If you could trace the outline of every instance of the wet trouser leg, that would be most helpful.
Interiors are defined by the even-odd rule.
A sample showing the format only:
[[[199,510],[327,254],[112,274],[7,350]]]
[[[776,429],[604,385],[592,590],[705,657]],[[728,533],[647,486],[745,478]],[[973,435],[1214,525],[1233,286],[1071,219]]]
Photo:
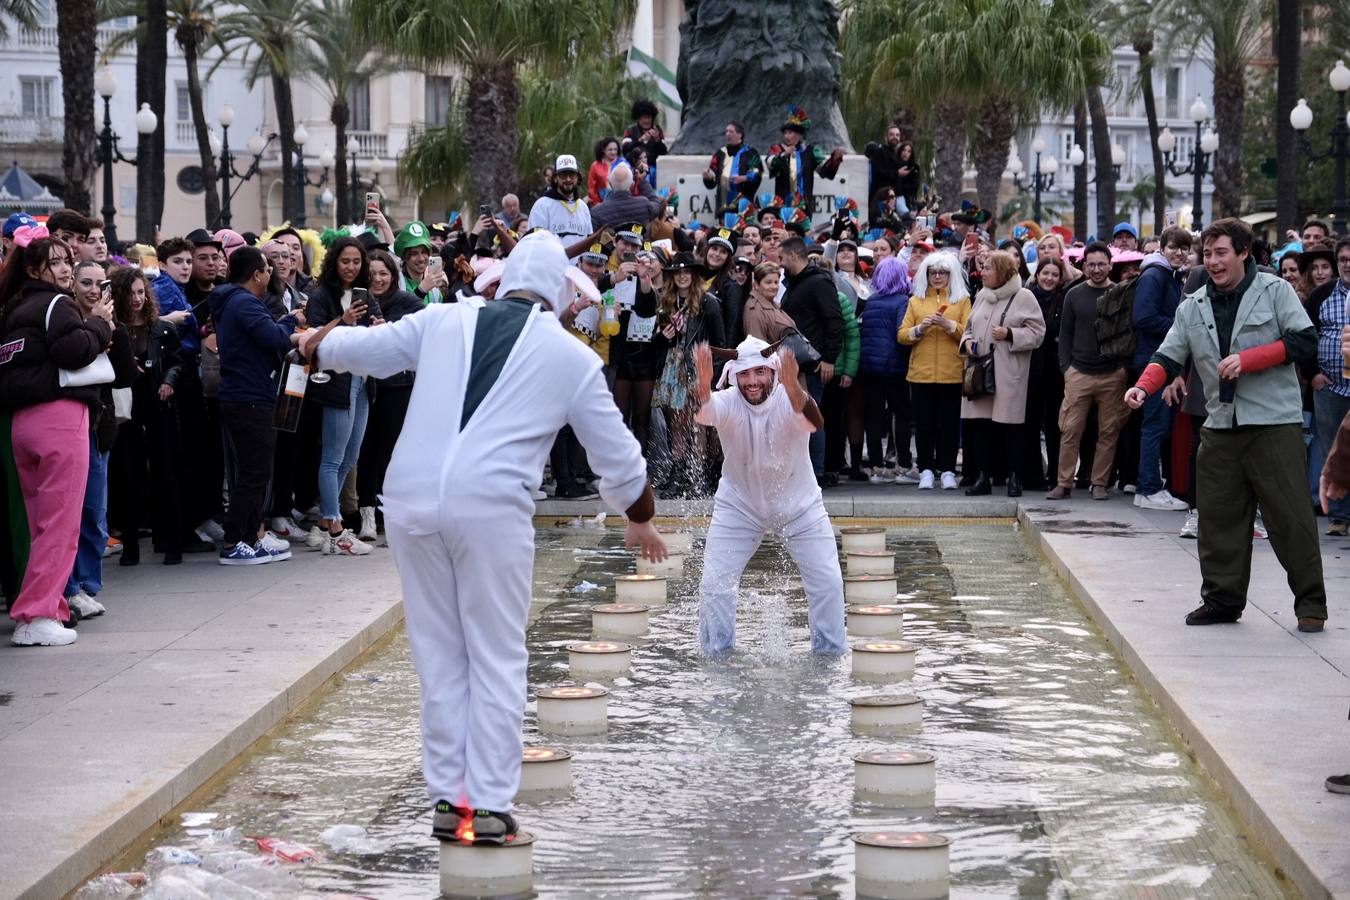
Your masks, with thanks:
[[[842,654],[847,648],[844,614],[844,588],[835,536],[823,504],[818,501],[815,509],[806,515],[798,517],[783,529],[780,535],[800,571],[808,605],[808,620],[813,653]]]

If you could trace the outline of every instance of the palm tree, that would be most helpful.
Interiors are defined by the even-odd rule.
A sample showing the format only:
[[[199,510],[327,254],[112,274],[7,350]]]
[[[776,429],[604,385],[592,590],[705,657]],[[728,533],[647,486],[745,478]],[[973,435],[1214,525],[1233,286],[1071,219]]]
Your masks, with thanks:
[[[1149,142],[1153,172],[1151,176],[1155,194],[1151,204],[1154,215],[1154,234],[1161,234],[1164,227],[1164,208],[1166,199],[1165,171],[1163,154],[1157,143],[1160,133],[1153,83],[1153,62],[1154,35],[1152,29],[1142,22],[1133,32],[1132,45],[1139,58],[1138,84],[1142,94],[1149,131]]]
[[[1092,151],[1096,167],[1097,237],[1109,236],[1116,207],[1116,193],[1117,177],[1115,173],[1106,113],[1100,85],[1090,85],[1085,90],[1086,107],[1091,125]]]
[[[493,203],[514,184],[518,145],[517,114],[522,99],[520,69],[527,61],[556,78],[579,61],[606,53],[627,28],[636,10],[636,0],[575,0],[566,4],[551,0],[462,0],[453,4],[440,0],[354,0],[351,14],[367,26],[377,44],[418,64],[455,66],[464,73],[463,131],[477,202]]]
[[[308,49],[313,38],[308,0],[233,0],[231,11],[220,18],[220,39],[231,51],[238,50],[247,64],[246,81],[250,90],[262,76],[270,77],[277,114],[283,188],[283,219],[295,219],[303,202],[303,190],[294,180],[295,126],[291,84],[291,78],[304,72],[312,59]],[[336,22],[325,22],[323,27],[335,29],[343,26]]]
[[[647,82],[626,76],[623,56],[612,54],[579,61],[564,78],[556,78],[537,66],[523,66],[520,72],[521,99],[516,118],[517,152],[509,182],[517,192],[532,192],[540,182],[541,171],[560,153],[570,153],[583,160],[590,153],[596,134],[617,133],[626,125],[633,100],[650,94],[651,87]],[[474,183],[465,136],[465,83],[455,82],[446,125],[420,134],[400,159],[399,178],[412,190],[445,194],[453,205],[464,206],[480,195]],[[600,93],[596,86],[606,86]]]
[[[303,10],[308,30],[314,42],[308,62],[306,75],[318,84],[327,96],[330,104],[330,120],[335,127],[335,162],[337,217],[339,223],[353,222],[357,211],[352,209],[347,164],[347,128],[350,122],[349,96],[354,85],[395,69],[393,63],[380,53],[370,51],[368,35],[351,15],[351,0],[313,0],[313,5]]]
[[[95,97],[94,72],[97,53],[97,7],[86,0],[56,0],[58,51],[64,109],[63,175],[65,183],[63,199],[67,206],[83,211],[93,210],[92,182],[97,163],[96,155],[97,139],[94,116]]]
[[[878,78],[892,79],[903,88],[906,102],[919,107],[951,104],[976,118],[970,133],[979,204],[994,209],[1012,138],[1021,123],[1039,113],[1043,105],[1076,96],[1088,76],[1096,73],[1111,49],[1096,27],[1088,23],[1082,9],[1083,0],[1051,0],[1045,3],[1028,3],[1021,0],[960,0],[939,4],[915,0],[854,0],[847,5],[846,30],[854,30],[849,20],[856,15],[880,34],[876,48],[869,51],[869,63]],[[889,29],[881,28],[878,19],[890,22]]]
[[[0,0],[0,41],[7,41],[10,34],[9,28],[11,21],[16,23],[25,29],[35,29],[38,24],[39,0]]]
[[[138,110],[143,103],[148,103],[157,116],[156,130],[151,135],[138,135],[137,161],[137,223],[136,236],[138,241],[154,243],[156,226],[162,219],[164,205],[165,161],[165,102],[167,59],[167,0],[147,0],[137,14],[138,22],[136,46],[136,101]]]
[[[1221,4],[1209,0],[1173,0],[1165,7],[1166,47],[1184,47],[1201,51],[1213,73],[1214,85],[1213,98],[1215,127],[1219,140],[1214,176],[1217,216],[1237,216],[1242,212],[1243,172],[1242,162],[1247,71],[1250,61],[1265,50],[1268,33],[1266,17],[1268,0],[1230,0]]]
[[[204,111],[200,72],[201,57],[209,48],[223,49],[219,39],[212,0],[169,0],[155,5],[163,8],[165,14],[162,20],[150,15],[152,5],[145,0],[108,0],[103,9],[103,17],[108,18],[135,15],[140,20],[136,29],[122,33],[110,41],[103,54],[111,56],[133,42],[152,41],[149,31],[158,20],[169,31],[184,54],[190,108],[203,177],[205,222],[214,222],[219,215],[220,203],[214,175],[215,161],[210,146],[210,134]],[[140,169],[160,163],[154,171],[161,182],[156,194],[158,208],[145,220],[140,220],[141,206],[138,199],[138,237],[145,237],[159,219],[163,204],[163,127],[164,123],[163,82],[161,74],[159,95],[151,93],[144,102],[150,102],[159,119],[160,126],[156,136],[159,159],[150,158]],[[141,77],[138,70],[138,103],[140,100]]]

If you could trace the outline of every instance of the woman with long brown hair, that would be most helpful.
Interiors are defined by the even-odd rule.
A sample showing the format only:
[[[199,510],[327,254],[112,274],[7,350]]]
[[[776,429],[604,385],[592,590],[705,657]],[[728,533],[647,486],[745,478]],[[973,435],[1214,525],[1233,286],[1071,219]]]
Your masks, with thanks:
[[[690,388],[695,377],[692,352],[695,344],[706,343],[720,350],[726,343],[719,299],[705,291],[704,284],[696,275],[697,264],[691,252],[680,252],[666,271],[666,282],[660,296],[658,337],[668,349],[663,370],[653,393],[653,407],[662,410],[665,419],[672,465],[668,486],[671,494],[699,496],[705,489],[703,477],[707,444],[704,429],[693,421],[698,404]]]
[[[111,300],[98,302],[87,320],[71,296],[75,252],[63,241],[50,237],[44,226],[23,226],[14,233],[15,244],[0,271],[0,406],[10,441],[14,476],[27,513],[22,521],[11,518],[8,526],[30,542],[27,565],[16,585],[5,585],[11,601],[10,617],[18,623],[11,640],[16,645],[61,645],[75,642],[76,634],[62,626],[71,614],[63,593],[74,564],[89,463],[90,412],[100,404],[100,384],[112,381],[111,363],[106,364],[106,377],[98,371],[62,383],[61,371],[76,372],[94,364],[111,343],[113,316]],[[71,381],[90,381],[76,386]]]

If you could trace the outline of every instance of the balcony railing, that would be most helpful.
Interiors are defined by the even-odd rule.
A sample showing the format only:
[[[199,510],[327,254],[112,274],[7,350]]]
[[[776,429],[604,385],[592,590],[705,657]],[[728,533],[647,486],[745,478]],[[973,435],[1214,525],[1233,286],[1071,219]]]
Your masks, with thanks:
[[[359,145],[358,156],[364,158],[376,157],[387,158],[388,154],[388,137],[385,133],[369,131],[347,131],[348,137],[354,137]]]
[[[8,143],[61,142],[64,132],[64,123],[61,118],[50,116],[0,116],[0,142]]]
[[[31,30],[11,25],[7,44],[14,47],[30,49],[58,48],[58,28],[54,25],[46,25]],[[96,34],[96,42],[99,48],[107,47],[111,41],[127,29],[100,27]],[[129,52],[125,48],[122,52]]]
[[[196,147],[196,135],[194,124],[191,120],[175,120],[175,139],[177,143],[190,145]]]

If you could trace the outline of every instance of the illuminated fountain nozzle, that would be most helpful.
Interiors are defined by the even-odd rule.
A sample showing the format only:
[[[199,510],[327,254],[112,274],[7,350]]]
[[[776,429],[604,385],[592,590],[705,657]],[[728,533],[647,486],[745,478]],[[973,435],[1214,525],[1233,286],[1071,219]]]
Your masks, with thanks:
[[[847,635],[857,637],[873,637],[898,638],[902,636],[903,622],[903,611],[901,607],[884,605],[848,605],[846,609],[846,619]]]
[[[934,804],[936,784],[936,758],[932,753],[889,750],[873,750],[853,755],[855,770],[855,795],[860,799],[892,806],[906,807],[929,806]]]
[[[612,636],[632,638],[640,638],[648,635],[650,616],[649,606],[630,603],[616,603],[592,607],[592,633],[597,637],[607,637]]]
[[[891,604],[896,602],[898,583],[895,574],[875,574],[855,575],[851,574],[844,579],[845,599],[847,603]]]
[[[679,553],[671,552],[669,556],[661,562],[652,562],[640,556],[636,559],[636,570],[638,575],[650,575],[671,578],[683,577],[685,555]]]
[[[846,553],[863,550],[885,550],[886,533],[883,527],[846,527],[840,529],[840,533],[843,551]]]
[[[905,694],[876,694],[850,700],[851,710],[851,727],[854,733],[879,735],[896,734],[918,731],[922,727],[924,703],[919,697]]]
[[[940,834],[917,832],[864,832],[851,835],[855,851],[855,890],[859,897],[882,898],[886,900],[938,900],[949,896],[950,883],[949,866],[950,839]]]
[[[601,734],[607,731],[607,697],[609,692],[604,687],[568,684],[538,689],[536,694],[537,704],[537,725],[541,732],[565,735]]]
[[[667,600],[667,578],[663,575],[640,573],[636,575],[624,575],[615,577],[615,594],[617,603],[622,604],[642,605],[647,607],[664,606]]]
[[[516,799],[537,795],[560,794],[570,791],[572,787],[571,753],[565,749],[540,746],[526,746],[523,751],[520,784]]]
[[[529,894],[533,889],[533,845],[535,838],[530,832],[519,831],[510,842],[501,846],[463,844],[455,841],[441,841],[440,846],[440,888],[442,896],[455,897],[472,897]]]
[[[846,571],[848,575],[895,575],[895,555],[892,551],[882,550],[853,550],[845,553]]]
[[[693,533],[683,528],[668,526],[661,526],[656,529],[667,549],[672,554],[686,555],[693,549]]]
[[[851,650],[852,675],[855,679],[867,681],[891,681],[909,677],[914,673],[917,649],[914,645],[901,641],[871,640],[853,644]]]
[[[627,675],[631,670],[632,648],[629,644],[612,641],[593,641],[568,644],[569,670],[573,678],[580,679],[596,678],[601,679],[611,679]]]

